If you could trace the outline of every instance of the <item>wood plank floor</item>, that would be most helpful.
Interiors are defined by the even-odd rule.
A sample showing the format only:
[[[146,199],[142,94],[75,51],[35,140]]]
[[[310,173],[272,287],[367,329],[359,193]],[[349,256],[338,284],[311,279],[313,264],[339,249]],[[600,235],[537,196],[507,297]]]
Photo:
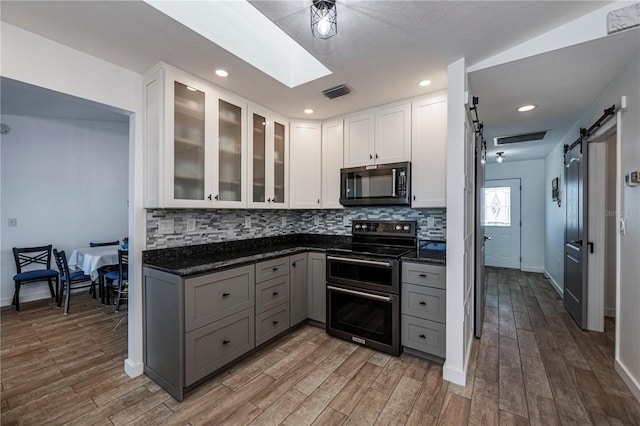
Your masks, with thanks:
[[[126,306],[119,314],[84,295],[73,298],[71,315],[65,316],[48,302],[25,303],[17,315],[11,307],[1,309],[1,425],[41,425],[46,424],[161,425],[186,424],[267,425],[432,425],[465,425],[640,424],[640,406],[613,369],[613,322],[608,320],[605,334],[580,331],[564,310],[560,298],[541,274],[489,268],[487,305],[482,339],[474,341],[466,388],[443,381],[441,365],[407,355],[393,357],[329,337],[320,329],[305,325],[189,393],[180,404],[144,375],[130,380],[122,370],[126,352]]]

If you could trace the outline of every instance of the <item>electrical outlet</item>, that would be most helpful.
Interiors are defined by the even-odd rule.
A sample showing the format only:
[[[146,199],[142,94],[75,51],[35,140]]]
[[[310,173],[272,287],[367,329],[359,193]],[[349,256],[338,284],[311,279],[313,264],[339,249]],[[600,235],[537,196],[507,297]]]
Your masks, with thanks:
[[[8,221],[8,227],[16,227],[18,226],[17,222],[17,218],[9,218]]]
[[[161,234],[172,234],[174,231],[174,220],[172,219],[168,219],[166,220],[159,220],[158,223],[158,233]]]
[[[314,216],[314,221],[313,219],[314,225],[314,226],[318,226],[320,224],[320,220],[319,216],[315,215],[317,216]]]
[[[251,228],[251,216],[246,216],[245,219],[245,228]]]
[[[350,226],[351,222],[351,220],[349,216],[343,216],[343,226]]]
[[[195,232],[196,230],[196,219],[194,218],[188,218],[187,221],[186,231],[189,232]]]
[[[282,216],[281,220],[281,224],[283,227],[287,225],[287,221],[286,216]]]
[[[427,217],[427,226],[428,228],[432,228],[435,227],[435,219],[432,217]]]

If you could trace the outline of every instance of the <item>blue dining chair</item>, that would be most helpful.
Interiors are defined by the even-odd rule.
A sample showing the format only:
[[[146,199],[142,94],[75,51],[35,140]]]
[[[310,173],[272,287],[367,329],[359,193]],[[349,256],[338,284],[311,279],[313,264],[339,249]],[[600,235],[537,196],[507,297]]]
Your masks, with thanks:
[[[116,294],[116,311],[119,311],[120,304],[122,299],[128,299],[128,290],[125,285],[125,281],[128,281],[128,250],[118,249],[118,255],[119,261],[118,270],[109,272],[105,276],[105,280],[107,283],[105,290],[108,302],[110,299],[108,295],[110,289]]]
[[[117,271],[118,265],[106,265],[101,267],[97,270],[98,276],[99,291],[99,295],[102,304],[106,304],[105,285],[105,276],[108,272]],[[89,242],[90,247],[116,246],[120,244],[119,240],[109,242]]]
[[[13,247],[13,253],[16,266],[16,273],[13,277],[15,288],[12,304],[14,304],[16,311],[19,311],[19,297],[20,287],[24,284],[47,281],[50,289],[51,297],[57,297],[57,292],[59,275],[58,272],[51,268],[51,261],[52,245],[33,247],[21,248]],[[56,283],[56,292],[54,292],[53,279]],[[38,267],[38,269],[30,269],[34,267]]]
[[[92,281],[90,276],[81,271],[70,272],[66,255],[64,251],[58,251],[53,248],[53,252],[56,263],[60,272],[60,288],[58,292],[57,302],[57,306],[61,307],[62,300],[64,295],[65,301],[65,308],[64,313],[66,316],[69,312],[69,304],[72,285],[81,284],[74,287],[75,288],[92,287],[92,291],[95,297],[95,283]]]

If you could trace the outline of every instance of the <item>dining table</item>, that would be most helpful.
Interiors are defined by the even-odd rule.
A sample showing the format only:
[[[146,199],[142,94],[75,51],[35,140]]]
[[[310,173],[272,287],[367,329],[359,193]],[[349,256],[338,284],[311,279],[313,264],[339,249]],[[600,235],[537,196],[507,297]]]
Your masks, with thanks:
[[[94,281],[100,277],[98,271],[101,267],[109,265],[118,265],[118,251],[121,247],[117,245],[110,245],[108,246],[88,247],[84,248],[74,249],[71,254],[68,261],[69,267],[73,267],[81,270],[86,274],[90,276]]]

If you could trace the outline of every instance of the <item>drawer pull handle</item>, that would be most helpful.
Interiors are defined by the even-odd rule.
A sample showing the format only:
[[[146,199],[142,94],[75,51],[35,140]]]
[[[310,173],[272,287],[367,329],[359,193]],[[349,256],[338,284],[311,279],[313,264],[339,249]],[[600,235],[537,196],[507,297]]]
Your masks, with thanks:
[[[426,278],[427,277],[426,274],[420,274],[418,275],[422,278]]]
[[[418,303],[421,305],[425,305],[426,307],[426,302],[422,301]]]
[[[229,295],[231,294],[226,292],[221,295],[224,297],[226,297],[231,296]]]
[[[274,291],[273,294],[273,296],[277,296],[279,293],[280,292]]]
[[[226,345],[230,343],[230,340],[223,340],[223,345]]]
[[[280,268],[277,267],[273,267],[272,270],[273,271],[275,272],[276,271]]]
[[[426,336],[424,334],[420,334],[419,337],[423,339],[426,339]]]
[[[273,325],[277,325],[279,322],[280,321],[273,321]]]

